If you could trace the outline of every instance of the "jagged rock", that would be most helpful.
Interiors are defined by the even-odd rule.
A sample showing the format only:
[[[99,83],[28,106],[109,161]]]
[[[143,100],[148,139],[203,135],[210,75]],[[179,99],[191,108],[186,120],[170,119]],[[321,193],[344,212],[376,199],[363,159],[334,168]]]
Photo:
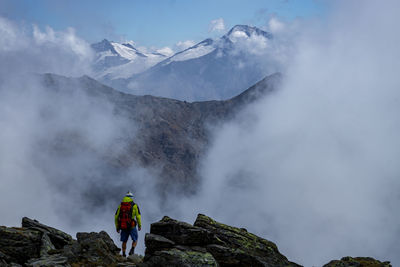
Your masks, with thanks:
[[[244,229],[229,226],[219,223],[212,219],[204,215],[199,214],[194,225],[164,217],[162,220],[151,225],[150,235],[147,236],[146,249],[146,254],[144,260],[144,266],[158,266],[162,265],[181,266],[185,264],[189,266],[297,266],[301,265],[290,262],[284,255],[280,254],[277,246],[273,243],[248,232]],[[164,248],[158,243],[167,244]],[[156,238],[164,241],[157,243]],[[166,238],[166,240],[162,239],[159,236]]]
[[[132,262],[120,262],[119,264],[118,262],[116,266],[119,267],[134,267],[138,266],[138,265]]]
[[[49,236],[47,235],[49,234],[43,234],[41,240],[40,256],[43,256],[48,255],[49,251],[51,251],[56,249],[55,247],[51,241]]]
[[[240,249],[234,249],[223,246],[217,245],[210,245],[206,247],[221,266],[272,266],[265,262],[259,257],[247,254],[247,253]]]
[[[76,241],[68,234],[30,219],[23,218],[23,228],[11,228],[0,226],[0,267],[19,267],[23,266],[38,267],[62,266],[66,267],[87,266],[123,266],[127,267],[184,266],[280,266],[291,267],[300,265],[289,261],[285,256],[281,254],[274,243],[250,233],[246,229],[229,226],[218,222],[200,213],[193,225],[175,220],[165,216],[162,220],[151,225],[151,233],[146,234],[145,241],[147,246],[145,256],[135,255],[124,258],[119,255],[119,249],[106,232],[78,233]],[[389,262],[381,262],[372,258],[362,257],[345,257],[340,260],[333,260],[323,267],[393,267]]]
[[[203,245],[208,244],[213,242],[217,242],[214,237],[215,236],[205,229],[191,225],[187,223],[178,221],[165,216],[161,221],[151,224],[151,228],[150,233],[159,235],[173,241],[178,244],[187,245]]]
[[[248,232],[246,229],[229,226],[218,222],[202,214],[199,214],[194,224],[195,226],[204,228],[214,234],[217,238],[223,242],[222,246],[211,245],[207,247],[209,252],[213,255],[222,266],[228,265],[231,266],[244,266],[242,264],[254,266],[299,266],[299,265],[288,261],[286,257],[280,253],[276,245],[272,242]]]
[[[0,267],[7,266],[7,262],[10,262],[10,257],[0,251]]]
[[[72,237],[68,234],[52,227],[47,226],[40,223],[36,220],[33,220],[26,217],[25,216],[22,220],[22,227],[26,228],[35,229],[43,233],[48,235],[50,239],[52,244],[58,249],[63,247],[72,241]]]
[[[218,266],[218,264],[211,254],[207,252],[203,253],[204,252],[192,251],[182,251],[178,249],[174,248],[173,249],[163,250],[157,251],[150,257],[146,260],[145,256],[145,262],[139,266],[144,267],[169,266],[173,266],[194,267]]]
[[[23,264],[27,262],[30,258],[36,258],[40,256],[40,250],[42,233],[39,231],[31,229],[19,228],[8,228],[0,225],[0,249],[2,256],[2,261],[6,261],[8,263],[15,262],[13,263]]]
[[[27,218],[23,218],[22,224],[23,228],[11,228],[0,226],[0,266],[29,266],[33,267],[60,266],[116,266],[121,263],[125,266],[135,266],[135,263],[130,262],[118,255],[120,250],[114,243],[107,233],[103,231],[99,233],[77,233],[77,240],[72,239],[70,235],[51,227],[41,224],[37,221]]]
[[[143,258],[145,258],[141,255],[133,254],[135,255],[133,255],[128,256],[127,260],[131,263],[128,264],[133,264],[137,265],[143,262]]]
[[[90,233],[77,233],[77,238],[79,246],[78,249],[79,260],[78,264],[86,264],[99,265],[105,264],[109,265],[114,264],[120,260],[118,254],[120,250],[114,243],[106,232],[103,231],[99,233],[92,232]]]
[[[392,266],[389,261],[382,262],[369,257],[354,257],[356,258],[348,257],[344,257],[340,260],[334,260],[323,266],[324,267],[392,267]]]
[[[76,235],[78,243],[82,244],[86,244],[88,243],[101,241],[105,243],[108,248],[108,250],[115,253],[119,253],[121,249],[116,246],[111,238],[105,231],[101,231],[100,233],[93,232],[89,233],[77,233],[77,235]]]
[[[67,267],[71,266],[68,262],[68,258],[64,256],[60,255],[47,255],[37,259],[33,259],[29,261],[26,265],[26,266],[35,267]]]
[[[146,233],[145,238],[145,240],[146,250],[153,251],[162,249],[167,248],[173,247],[175,244],[176,243],[162,236],[154,234]]]

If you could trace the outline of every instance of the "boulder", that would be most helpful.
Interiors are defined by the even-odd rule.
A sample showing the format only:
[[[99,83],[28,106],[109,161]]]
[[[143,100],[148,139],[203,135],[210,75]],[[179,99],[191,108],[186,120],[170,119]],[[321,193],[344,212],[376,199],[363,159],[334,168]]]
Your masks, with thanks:
[[[103,242],[106,246],[108,251],[115,253],[119,253],[121,249],[117,247],[111,238],[105,231],[102,231],[98,233],[94,232],[88,233],[81,232],[76,235],[78,243],[83,244],[88,244],[96,242]]]
[[[78,255],[79,261],[75,263],[80,264],[101,265],[103,264],[110,265],[114,264],[120,260],[120,256],[118,254],[120,250],[114,243],[108,234],[104,231],[98,233],[93,232],[89,233],[77,233],[77,238],[78,244],[77,251],[74,255]]]
[[[144,263],[139,266],[144,267],[169,266],[195,267],[218,266],[217,262],[211,254],[207,252],[189,251],[183,251],[176,248],[166,250],[160,250],[153,253],[150,258],[145,259]]]
[[[143,258],[145,258],[141,255],[136,254],[132,255],[129,255],[127,259],[129,262],[127,263],[131,265],[129,266],[135,266],[143,262]]]
[[[43,256],[48,255],[49,251],[52,251],[56,249],[49,236],[46,233],[42,235],[41,242],[40,252],[40,256]]]
[[[37,259],[31,259],[26,265],[26,266],[33,267],[67,267],[71,266],[68,262],[68,258],[64,256],[56,254],[57,255],[52,255],[42,256],[41,258]]]
[[[8,228],[0,225],[0,260],[9,263],[13,262],[20,264],[25,264],[28,260],[32,258],[36,258],[40,256],[40,249],[42,236],[41,232],[33,229],[17,228]]]
[[[144,261],[144,266],[212,266],[300,266],[300,265],[290,262],[284,255],[280,254],[278,248],[274,243],[250,233],[245,230],[219,223],[212,219],[204,215],[199,214],[194,225],[178,221],[165,216],[161,221],[151,224],[150,234],[146,235],[146,249]]]
[[[178,244],[189,245],[205,245],[214,242],[214,235],[205,229],[191,225],[185,222],[181,222],[170,218],[168,216],[164,216],[161,221],[151,224],[150,233],[162,236]]]
[[[245,265],[256,266],[301,266],[291,262],[283,255],[279,251],[276,245],[272,242],[248,232],[246,229],[233,227],[217,222],[211,218],[202,214],[199,214],[194,224],[194,226],[200,227],[207,230],[215,235],[218,240],[222,241],[223,245],[221,246],[211,245],[207,246],[208,251],[215,257],[221,266],[229,265],[230,266],[241,266]]]
[[[4,253],[0,251],[0,266],[7,266],[7,262],[10,262],[11,258],[10,260],[10,257],[5,254]]]
[[[68,234],[55,228],[47,226],[38,222],[37,220],[33,220],[26,217],[25,216],[22,220],[22,227],[25,228],[34,229],[39,231],[45,234],[47,234],[50,239],[52,244],[58,249],[63,247],[72,241],[72,237]]]
[[[78,233],[76,241],[69,235],[55,228],[50,227],[28,218],[23,218],[22,223],[23,228],[11,228],[0,226],[0,266],[30,266],[34,267],[59,266],[134,266],[136,265],[118,255],[120,251],[108,234],[103,231],[99,233]],[[135,258],[136,263],[141,260]]]
[[[389,261],[382,262],[373,258],[369,257],[355,257],[355,258],[347,256],[348,257],[344,257],[340,260],[333,260],[327,264],[326,264],[322,267],[392,267],[392,266]]]
[[[146,249],[148,252],[149,253],[150,251],[154,251],[166,248],[170,248],[174,246],[175,244],[175,242],[168,239],[162,236],[154,234],[148,233],[146,233],[145,238],[145,243]]]

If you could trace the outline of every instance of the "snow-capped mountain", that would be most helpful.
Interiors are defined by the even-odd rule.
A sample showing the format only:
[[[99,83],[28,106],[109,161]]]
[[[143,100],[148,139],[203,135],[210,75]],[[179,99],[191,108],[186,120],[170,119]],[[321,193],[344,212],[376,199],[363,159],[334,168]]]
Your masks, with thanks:
[[[267,41],[268,39],[272,39],[272,35],[255,27],[251,27],[246,25],[236,25],[225,35],[219,40],[207,39],[181,52],[179,52],[174,55],[166,60],[162,62],[162,66],[168,64],[174,61],[184,61],[201,57],[211,53],[217,50],[221,53],[236,49],[235,48],[235,43],[248,42],[252,38],[256,37],[264,39],[259,41]]]
[[[135,58],[130,59],[117,49],[123,46],[127,48],[126,44],[118,45],[114,44],[113,48],[123,60],[130,60],[130,63],[122,63],[116,60],[116,65],[105,69],[106,74],[101,80],[109,85],[122,91],[140,95],[148,94],[190,101],[217,99],[226,99],[234,96],[266,76],[276,71],[274,63],[269,60],[268,55],[269,43],[273,40],[271,34],[255,27],[244,25],[237,25],[219,39],[207,39],[189,48],[159,62],[151,67],[144,65],[140,69],[137,51],[132,46],[129,51],[135,54]],[[132,67],[128,64],[136,65],[135,71],[124,69]],[[108,53],[113,50],[107,49]],[[131,72],[134,75],[128,76]]]
[[[154,52],[149,53],[140,51],[134,47],[132,42],[125,43],[121,44],[116,42],[111,42],[105,39],[103,41],[91,45],[96,54],[94,65],[95,75],[96,78],[102,80],[111,80],[128,78],[135,74],[142,72],[163,60],[168,57],[160,53]]]

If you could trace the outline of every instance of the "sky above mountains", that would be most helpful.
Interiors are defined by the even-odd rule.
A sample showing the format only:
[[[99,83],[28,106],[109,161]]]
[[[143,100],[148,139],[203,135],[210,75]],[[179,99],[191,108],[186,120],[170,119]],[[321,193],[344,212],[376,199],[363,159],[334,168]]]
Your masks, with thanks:
[[[237,24],[245,24],[252,25],[262,28],[267,28],[272,18],[276,17],[284,21],[290,21],[301,18],[323,17],[326,6],[326,1],[307,0],[303,1],[281,0],[254,0],[250,1],[240,0],[207,0],[203,1],[167,0],[145,1],[112,1],[98,0],[76,1],[60,0],[56,1],[44,0],[0,0],[0,16],[27,26],[36,25],[40,28],[50,27],[57,31],[64,30],[69,27],[74,28],[78,35],[84,38],[91,43],[99,41],[105,38],[113,41],[122,42],[132,40],[140,46],[153,47],[168,47],[178,49],[199,42],[206,38],[219,36]]]

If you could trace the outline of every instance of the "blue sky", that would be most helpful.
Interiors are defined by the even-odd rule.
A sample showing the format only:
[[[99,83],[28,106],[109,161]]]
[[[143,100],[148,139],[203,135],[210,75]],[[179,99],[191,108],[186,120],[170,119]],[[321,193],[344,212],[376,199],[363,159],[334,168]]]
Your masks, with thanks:
[[[35,24],[42,28],[49,26],[57,30],[63,30],[69,27],[75,28],[78,35],[90,42],[96,42],[105,38],[116,41],[132,40],[143,46],[153,46],[157,47],[172,46],[179,41],[192,40],[197,42],[209,37],[213,37],[221,35],[237,24],[247,24],[260,27],[266,25],[268,18],[273,14],[284,20],[292,20],[299,17],[304,18],[322,16],[325,10],[324,1],[310,0],[199,0],[116,0],[109,1],[100,0],[0,0],[0,15],[27,26]],[[218,32],[210,32],[210,21],[220,18],[224,19],[226,30]]]

